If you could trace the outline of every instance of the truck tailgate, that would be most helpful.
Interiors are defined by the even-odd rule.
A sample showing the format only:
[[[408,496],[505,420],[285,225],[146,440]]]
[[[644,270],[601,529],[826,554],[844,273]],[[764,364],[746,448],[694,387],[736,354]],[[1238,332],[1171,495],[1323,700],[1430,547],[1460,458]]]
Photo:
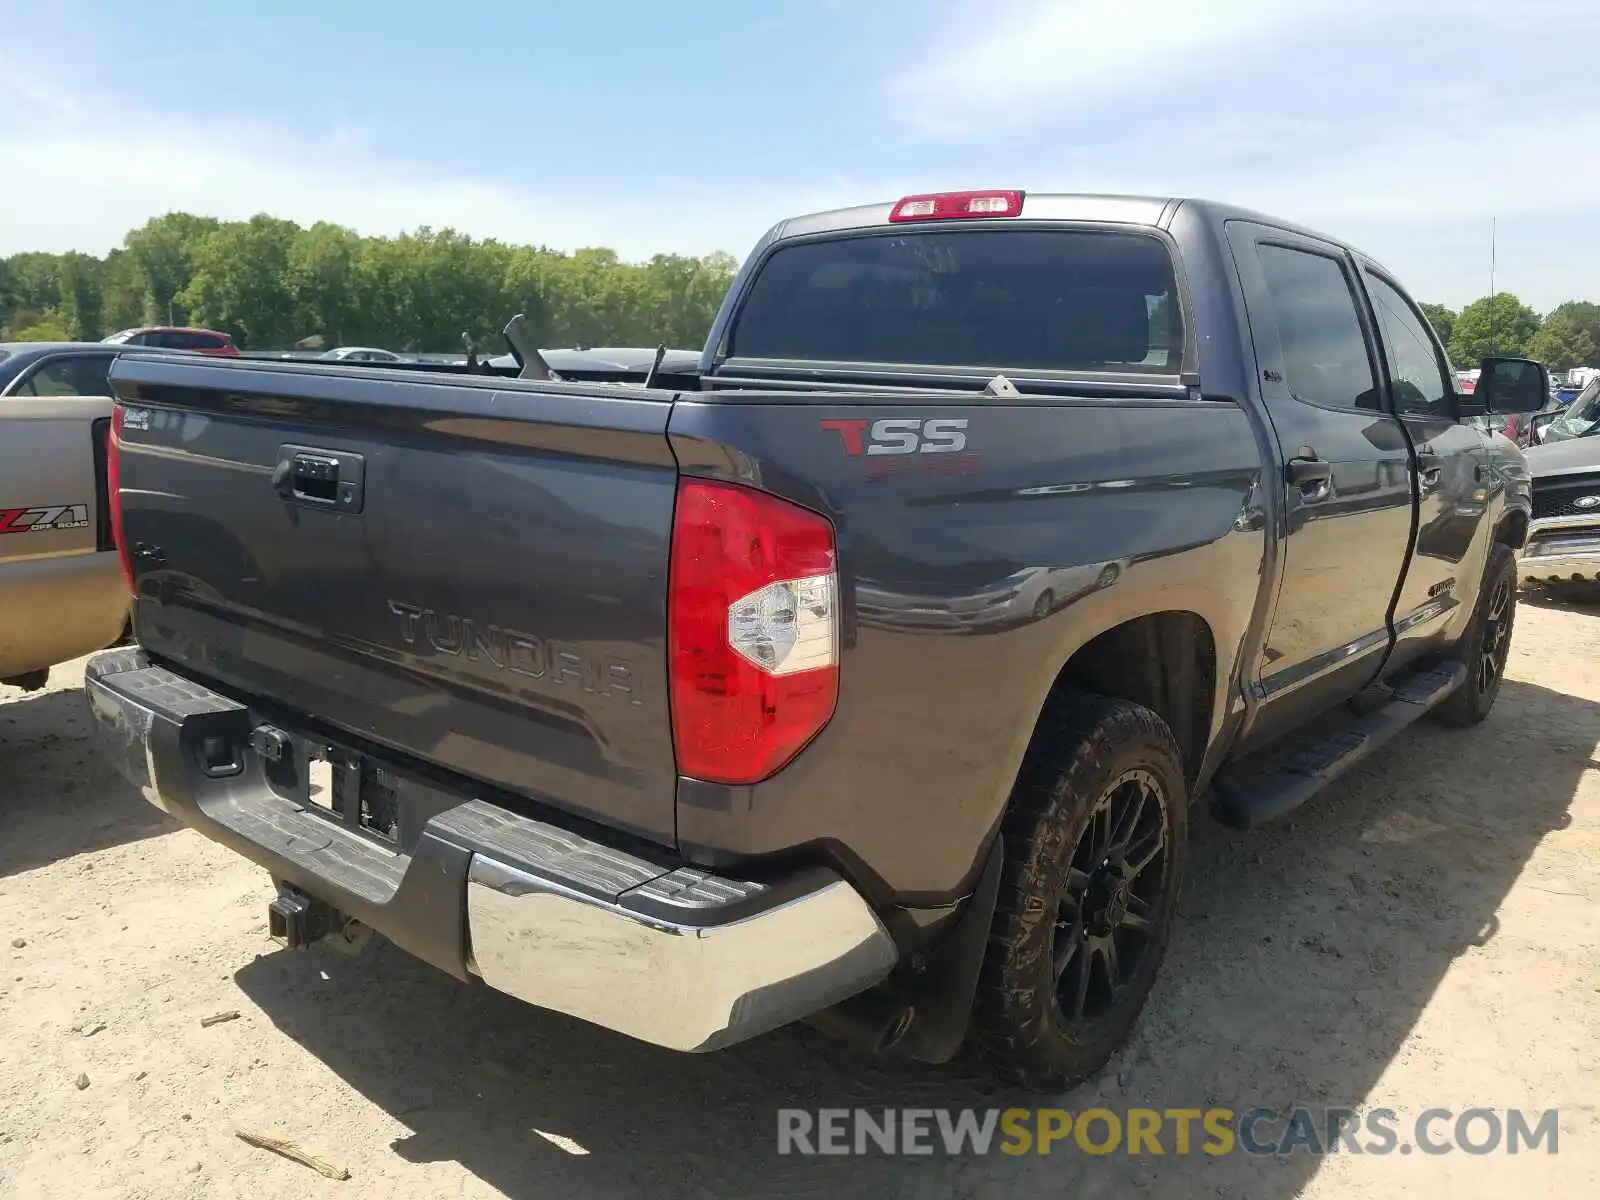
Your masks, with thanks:
[[[185,361],[130,355],[119,360],[111,379],[123,409],[120,464],[124,529],[136,581],[135,630],[148,652],[247,701],[263,700],[367,744],[672,844],[674,837],[674,765],[666,685],[666,577],[677,468],[664,435],[672,403],[604,386],[538,385],[500,379],[437,380],[367,368]]]

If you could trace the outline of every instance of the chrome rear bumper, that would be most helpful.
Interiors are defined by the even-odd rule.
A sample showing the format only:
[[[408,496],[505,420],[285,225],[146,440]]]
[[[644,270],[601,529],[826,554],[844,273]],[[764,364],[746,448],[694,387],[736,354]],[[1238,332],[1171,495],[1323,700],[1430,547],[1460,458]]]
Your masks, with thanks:
[[[838,878],[748,918],[711,927],[647,917],[577,895],[534,875],[481,854],[474,856],[468,875],[467,910],[473,957],[470,968],[491,986],[534,1005],[563,1012],[658,1045],[684,1051],[706,1050],[729,1044],[822,1010],[886,977],[896,958],[893,945],[878,919],[851,885]],[[708,878],[695,885],[709,893],[716,883]]]
[[[281,764],[270,782],[250,737],[263,720],[246,706],[155,664],[133,647],[100,654],[87,665],[85,691],[102,742],[122,772],[150,803],[269,870],[274,877],[384,934],[397,945],[450,973],[636,1038],[683,1052],[721,1048],[815,1013],[883,981],[897,960],[896,945],[870,906],[849,882],[821,867],[760,880],[726,878],[617,845],[465,795],[455,795],[397,769],[396,786],[434,810],[414,844],[400,849],[363,836],[284,794]],[[238,768],[220,777],[201,768],[233,755]]]

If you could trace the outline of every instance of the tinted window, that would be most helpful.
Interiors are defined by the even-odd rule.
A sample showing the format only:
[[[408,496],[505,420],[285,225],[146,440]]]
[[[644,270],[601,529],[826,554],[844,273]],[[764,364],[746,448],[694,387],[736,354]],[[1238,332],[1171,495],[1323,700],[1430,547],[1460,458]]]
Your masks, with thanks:
[[[1397,289],[1382,279],[1368,274],[1369,293],[1378,316],[1390,365],[1395,405],[1397,412],[1448,416],[1452,410],[1450,395],[1452,391],[1440,355],[1421,316]]]
[[[1176,373],[1182,358],[1183,334],[1171,260],[1165,245],[1151,237],[1096,232],[976,230],[879,234],[783,247],[773,254],[755,279],[732,331],[729,353],[742,357],[1095,371]]]
[[[1264,243],[1257,248],[1279,331],[1286,386],[1298,398],[1311,403],[1349,408],[1381,408],[1378,392],[1353,293],[1341,263],[1330,256]]]
[[[106,375],[113,356],[107,355],[61,357],[50,360],[27,376],[14,394],[43,397],[70,396],[112,396]]]

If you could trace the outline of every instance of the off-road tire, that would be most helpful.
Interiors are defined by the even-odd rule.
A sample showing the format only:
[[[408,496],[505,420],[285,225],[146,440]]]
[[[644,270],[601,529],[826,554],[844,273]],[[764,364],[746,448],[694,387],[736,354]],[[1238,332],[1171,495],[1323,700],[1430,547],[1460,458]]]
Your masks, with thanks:
[[[1516,553],[1508,546],[1497,542],[1492,546],[1472,620],[1458,645],[1457,655],[1467,668],[1467,679],[1450,697],[1430,712],[1430,719],[1445,726],[1463,728],[1478,724],[1488,716],[1500,689],[1514,625],[1518,592]],[[1495,669],[1491,672],[1483,669],[1488,658],[1494,659]]]
[[[1171,932],[1184,870],[1189,796],[1180,752],[1168,725],[1152,711],[1131,702],[1076,693],[1053,703],[1027,754],[1003,822],[1005,868],[974,1008],[972,1034],[979,1052],[1003,1079],[1034,1092],[1056,1094],[1095,1074],[1127,1038],[1152,988]],[[1073,1021],[1058,1001],[1058,963],[1071,936],[1059,922],[1074,864],[1098,832],[1089,823],[1129,785],[1117,783],[1132,773],[1154,782],[1160,794],[1164,860],[1162,889],[1141,917],[1150,927],[1127,967],[1131,977],[1120,991],[1105,990],[1105,1009],[1095,1020]],[[1066,952],[1061,981],[1074,969],[1071,952]],[[1077,1008],[1085,1011],[1080,990]]]

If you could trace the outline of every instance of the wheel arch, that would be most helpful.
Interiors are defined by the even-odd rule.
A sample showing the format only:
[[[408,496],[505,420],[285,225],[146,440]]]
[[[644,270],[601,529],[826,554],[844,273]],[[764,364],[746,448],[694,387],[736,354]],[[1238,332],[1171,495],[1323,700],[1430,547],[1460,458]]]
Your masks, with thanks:
[[[1530,518],[1527,512],[1519,507],[1509,509],[1503,514],[1494,531],[1494,541],[1508,546],[1514,550],[1520,550],[1525,546],[1530,524]]]
[[[1169,609],[1133,616],[1096,634],[1077,647],[1055,673],[1029,736],[1030,749],[1065,694],[1091,693],[1136,703],[1153,711],[1168,724],[1182,752],[1186,777],[1193,785],[1206,755],[1215,721],[1218,691],[1218,658],[1216,637],[1208,620],[1188,609]]]

